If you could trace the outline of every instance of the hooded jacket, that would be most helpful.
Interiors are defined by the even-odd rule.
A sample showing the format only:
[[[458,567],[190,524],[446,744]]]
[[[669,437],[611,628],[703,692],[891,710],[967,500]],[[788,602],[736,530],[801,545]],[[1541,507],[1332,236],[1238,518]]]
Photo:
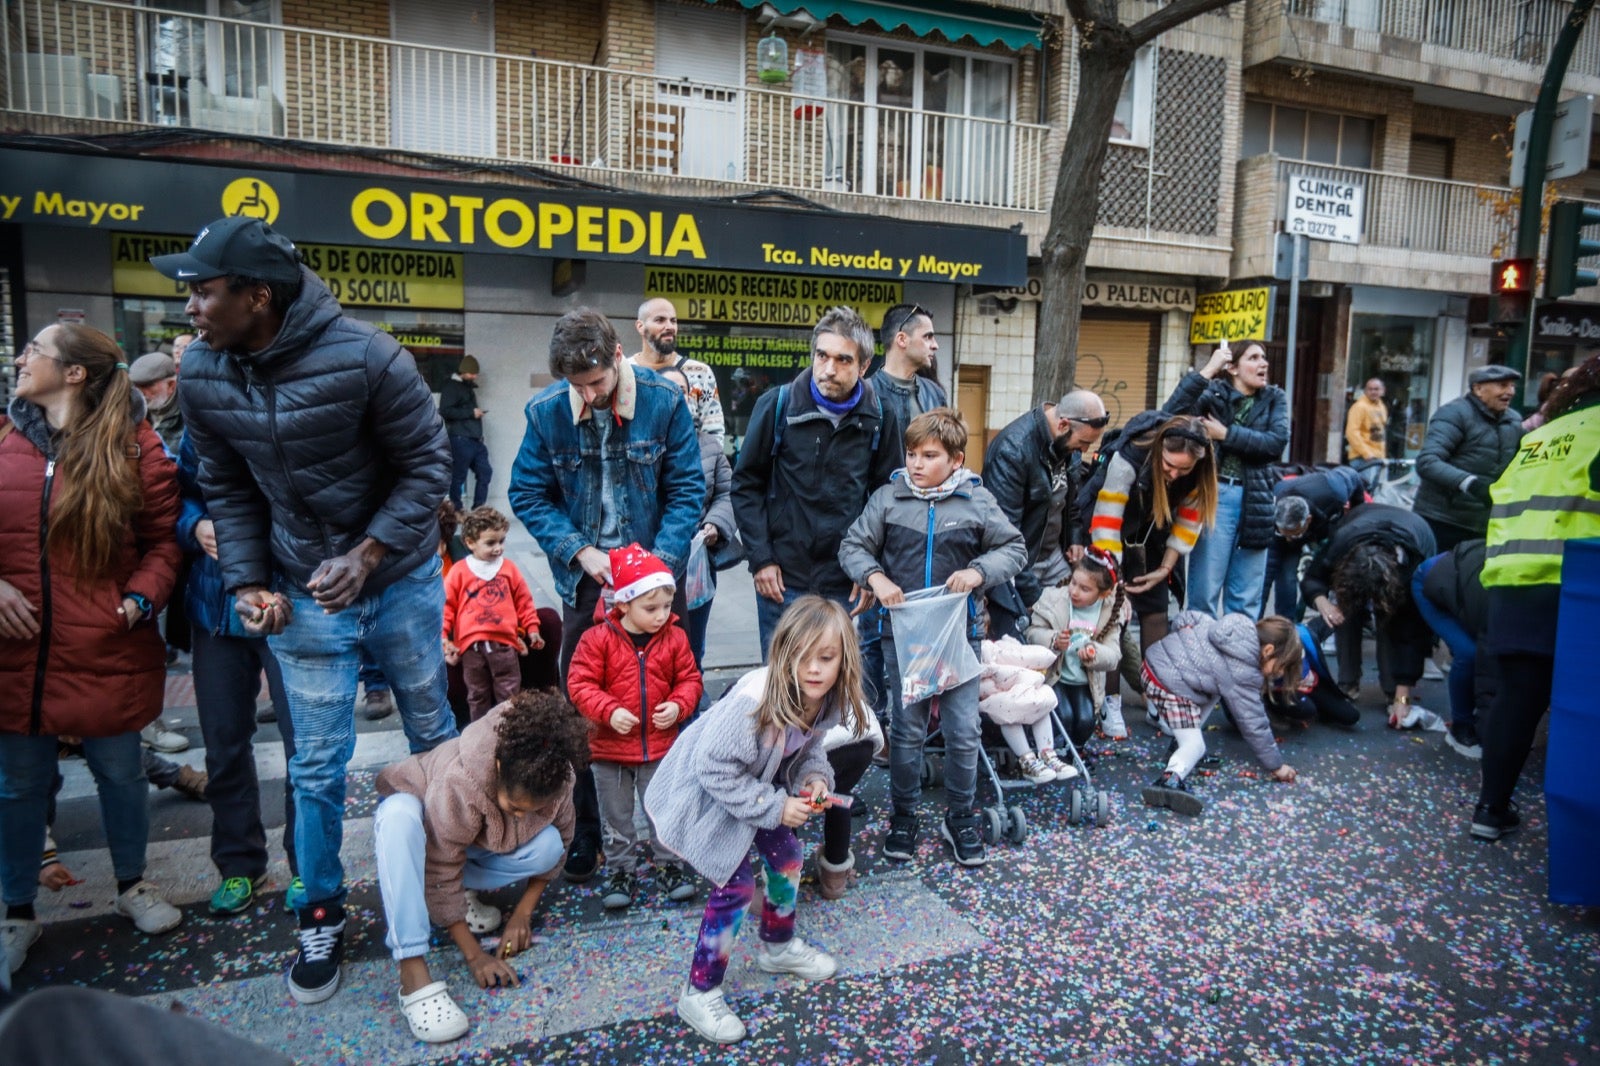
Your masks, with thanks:
[[[110,575],[81,583],[71,575],[69,548],[44,548],[59,489],[54,443],[42,409],[24,399],[13,399],[6,421],[15,428],[0,441],[0,576],[35,608],[41,636],[23,640],[0,637],[0,733],[108,737],[139,730],[160,715],[165,693],[165,648],[154,619],[171,597],[181,554],[174,535],[179,509],[175,466],[146,418],[144,399],[134,390],[130,461],[136,464],[144,500],[113,554]],[[154,613],[129,629],[118,609],[129,592],[148,598]]]
[[[1520,416],[1512,409],[1495,415],[1477,396],[1469,393],[1441,406],[1430,419],[1415,466],[1420,482],[1412,510],[1425,518],[1472,531],[1477,536],[1485,535],[1490,515],[1490,504],[1467,491],[1468,479],[1477,479],[1487,486],[1499,478],[1515,455],[1523,433]]]
[[[570,773],[567,784],[534,810],[522,816],[507,815],[497,804],[499,781],[495,760],[499,724],[506,710],[502,704],[466,727],[462,733],[430,751],[413,756],[382,771],[375,782],[381,797],[405,792],[422,800],[426,843],[424,867],[426,904],[432,924],[446,927],[467,917],[463,875],[469,845],[503,855],[529,843],[549,825],[558,828],[564,848],[572,843],[574,824]]]
[[[1182,611],[1172,618],[1170,634],[1152,645],[1145,654],[1145,664],[1164,688],[1207,709],[1224,699],[1238,729],[1266,770],[1275,771],[1284,764],[1262,702],[1261,645],[1254,621],[1242,614],[1228,614],[1218,619],[1197,611]]]
[[[620,608],[613,608],[603,624],[586,629],[575,650],[567,678],[568,697],[581,714],[598,726],[590,740],[591,757],[596,761],[635,764],[654,762],[664,757],[679,733],[679,724],[663,730],[651,723],[651,715],[659,704],[671,701],[680,706],[679,722],[685,721],[697,710],[703,690],[702,679],[690,649],[687,634],[674,616],[642,649],[637,647],[620,624]],[[628,734],[620,734],[610,725],[611,714],[621,705],[639,718],[639,724]]]
[[[1209,380],[1195,370],[1185,374],[1163,408],[1168,415],[1187,414],[1213,417],[1228,427],[1226,437],[1217,444],[1219,468],[1222,459],[1230,455],[1240,460],[1243,472],[1243,506],[1235,545],[1241,549],[1253,550],[1269,548],[1275,532],[1273,488],[1278,478],[1273,466],[1281,457],[1289,441],[1288,401],[1282,389],[1268,384],[1254,394],[1255,400],[1243,422],[1236,422],[1234,412],[1241,395],[1223,378]]]
[[[411,356],[391,336],[345,315],[319,277],[302,267],[303,290],[288,309],[278,335],[266,349],[256,353],[216,352],[199,339],[187,349],[179,399],[200,460],[198,480],[215,524],[224,589],[269,585],[276,571],[303,587],[321,562],[349,552],[369,536],[389,549],[365,582],[361,596],[371,596],[429,560],[437,552],[437,508],[450,486],[451,450],[430,393]]]

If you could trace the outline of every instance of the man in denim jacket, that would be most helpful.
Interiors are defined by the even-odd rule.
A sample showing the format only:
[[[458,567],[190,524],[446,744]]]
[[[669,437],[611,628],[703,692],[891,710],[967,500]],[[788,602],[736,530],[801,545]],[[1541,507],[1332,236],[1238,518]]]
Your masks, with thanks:
[[[615,329],[601,312],[579,307],[556,322],[550,348],[550,371],[557,380],[526,406],[528,428],[512,470],[508,495],[511,507],[547,555],[563,606],[563,637],[559,663],[564,681],[579,638],[593,623],[602,588],[611,584],[609,549],[637,542],[668,564],[679,580],[674,608],[680,621],[687,615],[682,580],[691,540],[698,528],[706,487],[693,420],[679,388],[626,360]],[[601,829],[592,775],[586,769],[575,785],[576,831],[565,872],[571,881],[588,880],[598,863]]]

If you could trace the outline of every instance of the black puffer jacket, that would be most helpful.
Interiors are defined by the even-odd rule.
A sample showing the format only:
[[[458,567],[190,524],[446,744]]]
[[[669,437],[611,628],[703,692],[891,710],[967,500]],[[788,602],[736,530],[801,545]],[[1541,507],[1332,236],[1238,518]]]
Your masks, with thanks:
[[[1222,378],[1210,380],[1195,370],[1184,375],[1163,409],[1168,415],[1187,414],[1213,417],[1228,427],[1227,437],[1218,445],[1219,459],[1232,454],[1243,462],[1244,500],[1236,547],[1246,549],[1266,549],[1274,537],[1274,486],[1278,478],[1273,466],[1281,457],[1289,441],[1288,399],[1281,388],[1269,385],[1259,390],[1244,423],[1234,423],[1233,411],[1240,394]]]
[[[871,381],[864,381],[861,399],[835,426],[810,395],[811,369],[805,369],[785,389],[770,389],[756,402],[733,476],[732,503],[752,574],[773,563],[780,567],[787,588],[830,596],[845,596],[852,586],[839,561],[839,546],[850,526],[862,512],[872,492],[904,462],[903,428],[892,408],[882,403]],[[778,417],[785,419],[782,440],[774,457],[774,431]],[[780,390],[785,397],[785,411],[776,411]]]
[[[1400,550],[1401,567],[1409,600],[1411,575],[1419,563],[1435,554],[1436,542],[1432,531],[1423,519],[1404,508],[1374,503],[1354,508],[1339,524],[1326,544],[1312,560],[1301,581],[1302,596],[1307,603],[1314,603],[1318,597],[1330,594],[1333,571],[1344,556],[1361,543],[1374,542]]]
[[[1043,591],[1031,568],[1046,552],[1045,537],[1052,500],[1052,485],[1055,478],[1071,478],[1064,505],[1061,550],[1066,551],[1080,527],[1088,521],[1076,514],[1080,464],[1058,454],[1042,407],[1035,407],[1003,428],[989,445],[984,457],[983,481],[1009,522],[1022,532],[1027,550],[1027,564],[1013,581],[1024,605],[1032,607]]]
[[[1512,409],[1496,415],[1474,395],[1470,393],[1441,406],[1430,419],[1416,465],[1420,483],[1412,509],[1423,517],[1473,531],[1479,537],[1486,533],[1491,505],[1465,490],[1461,485],[1469,476],[1490,484],[1498,479],[1515,455],[1523,432],[1520,418]]]
[[[363,596],[379,591],[436,554],[438,543],[437,508],[449,486],[452,458],[443,425],[412,357],[389,335],[345,315],[321,280],[303,268],[303,287],[272,344],[259,353],[216,352],[198,339],[186,352],[180,403],[200,459],[198,480],[214,522],[225,589],[270,584],[274,571],[303,586],[323,561],[347,552],[369,535],[390,549],[364,585]]]

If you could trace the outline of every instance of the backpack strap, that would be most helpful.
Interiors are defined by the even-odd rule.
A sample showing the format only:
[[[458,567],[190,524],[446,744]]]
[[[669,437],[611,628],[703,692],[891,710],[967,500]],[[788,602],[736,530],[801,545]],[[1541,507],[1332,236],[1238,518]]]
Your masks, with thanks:
[[[769,484],[766,498],[770,501],[776,498],[777,481],[776,470],[786,423],[785,413],[789,387],[787,383],[779,386],[774,412],[773,439],[769,455],[770,455],[772,469],[769,475]]]

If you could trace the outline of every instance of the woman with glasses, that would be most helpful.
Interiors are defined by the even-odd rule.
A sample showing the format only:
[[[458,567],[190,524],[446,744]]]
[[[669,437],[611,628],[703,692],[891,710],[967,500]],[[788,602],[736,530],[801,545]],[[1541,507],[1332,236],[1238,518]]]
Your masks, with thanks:
[[[1168,413],[1197,415],[1208,439],[1213,442],[1218,454],[1217,517],[1198,542],[1189,558],[1187,608],[1213,615],[1241,612],[1252,618],[1260,616],[1269,551],[1274,535],[1274,466],[1282,457],[1289,439],[1288,401],[1283,390],[1268,383],[1268,360],[1261,344],[1249,344],[1235,359],[1225,344],[1219,347],[1201,370],[1187,372],[1164,407]]]
[[[88,326],[65,324],[47,327],[18,355],[14,398],[0,427],[0,885],[6,910],[0,936],[9,969],[15,973],[41,930],[34,909],[50,794],[57,774],[57,736],[82,737],[84,756],[98,788],[103,825],[117,882],[116,910],[147,934],[165,932],[180,923],[181,915],[144,876],[149,812],[139,730],[160,714],[165,690],[165,647],[154,620],[172,592],[180,554],[174,535],[179,506],[175,467],[147,420],[143,399],[131,385],[121,351],[109,336]]]

